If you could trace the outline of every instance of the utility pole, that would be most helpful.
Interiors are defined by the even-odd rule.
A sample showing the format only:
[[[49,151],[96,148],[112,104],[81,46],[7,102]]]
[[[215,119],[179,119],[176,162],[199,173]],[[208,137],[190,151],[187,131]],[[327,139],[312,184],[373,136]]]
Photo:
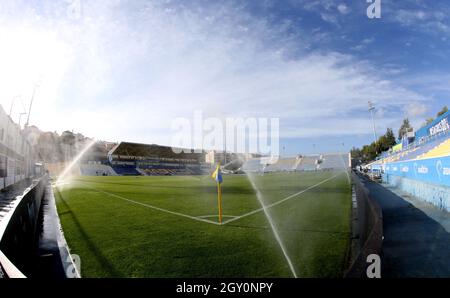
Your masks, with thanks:
[[[375,108],[372,102],[370,101],[368,101],[369,107],[368,111],[370,111],[372,119],[373,132],[374,138],[374,142],[376,142],[377,141],[377,137],[376,132],[374,118],[374,112],[372,112],[376,109]]]

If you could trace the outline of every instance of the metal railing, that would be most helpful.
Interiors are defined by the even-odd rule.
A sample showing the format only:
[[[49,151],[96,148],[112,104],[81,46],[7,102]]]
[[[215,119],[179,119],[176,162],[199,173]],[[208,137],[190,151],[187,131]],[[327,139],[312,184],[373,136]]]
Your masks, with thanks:
[[[1,256],[0,261],[5,273],[9,276],[8,270],[13,273],[15,277],[23,277],[31,273],[33,267],[33,263],[37,242],[38,232],[39,214],[42,200],[43,200],[47,183],[47,175],[33,181],[31,186],[27,188],[21,196],[18,196],[13,208],[2,221],[0,225],[0,246]],[[18,273],[25,275],[22,276]]]
[[[26,276],[5,256],[0,250],[0,277],[13,278],[26,278]]]

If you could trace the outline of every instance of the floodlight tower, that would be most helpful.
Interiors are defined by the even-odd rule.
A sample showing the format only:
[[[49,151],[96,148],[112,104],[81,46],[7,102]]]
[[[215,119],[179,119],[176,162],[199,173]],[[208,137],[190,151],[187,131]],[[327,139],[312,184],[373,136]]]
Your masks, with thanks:
[[[29,108],[27,119],[27,121],[25,125],[26,126],[30,125],[29,124],[29,122],[31,111],[32,106],[36,90],[39,86],[39,84],[35,84],[34,86],[32,95],[30,103]]]
[[[21,127],[21,122],[22,116],[28,114],[24,112],[23,112],[19,114],[19,123],[18,121],[19,127]]]
[[[376,109],[375,108],[372,102],[370,101],[368,101],[369,107],[368,111],[370,111],[372,119],[373,131],[374,138],[374,142],[378,141],[377,140],[377,137],[376,132],[374,118],[374,112],[372,112]]]
[[[13,109],[14,104],[16,99],[20,98],[21,96],[19,95],[17,95],[12,98],[10,107],[9,116],[11,117]]]

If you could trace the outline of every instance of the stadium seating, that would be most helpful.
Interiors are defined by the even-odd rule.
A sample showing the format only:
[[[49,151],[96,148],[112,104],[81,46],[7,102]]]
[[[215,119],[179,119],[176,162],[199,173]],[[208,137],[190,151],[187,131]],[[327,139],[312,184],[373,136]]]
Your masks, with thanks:
[[[157,144],[144,144],[125,142],[120,142],[116,147],[111,150],[108,154],[110,160],[115,159],[120,159],[120,157],[126,157],[139,159],[139,158],[160,160],[158,159],[179,160],[187,160],[198,163],[204,161],[204,153],[197,153],[189,152],[189,150],[185,150],[179,154],[175,152],[172,147],[156,145]]]
[[[160,166],[155,166],[143,168],[136,168],[137,171],[144,175],[150,176],[173,175],[200,175],[206,172],[200,165],[176,165],[178,166],[173,165],[169,166],[159,165]]]
[[[320,156],[303,156],[298,164],[296,168],[297,171],[312,171],[317,169],[317,161],[319,157]]]
[[[448,147],[445,146],[441,147],[440,145],[446,142],[447,140],[441,138],[437,138],[429,141],[416,147],[409,148],[398,153],[392,155],[380,160],[383,163],[387,163],[417,159],[427,158],[432,156],[425,157],[427,156],[425,155],[433,150],[440,148],[438,152],[444,153],[446,149],[448,153]],[[439,151],[443,149],[443,152]]]
[[[222,170],[223,170],[231,172],[235,172],[240,170],[244,162],[242,159],[238,158],[232,160],[226,164],[222,166]]]
[[[268,172],[277,171],[275,172],[284,171],[291,171],[295,169],[294,167],[296,163],[296,158],[279,158],[275,163],[267,165],[264,170],[264,171]]]
[[[246,161],[243,165],[241,169],[246,172],[262,172],[265,166],[265,165],[261,160],[260,158],[254,158],[256,159],[251,159]]]
[[[371,173],[376,175],[381,176],[383,183],[393,186],[403,191],[408,194],[433,205],[442,210],[450,211],[450,198],[449,194],[450,180],[448,174],[448,166],[450,155],[450,131],[446,131],[435,135],[423,137],[408,146],[401,151],[379,159],[368,165]]]
[[[83,164],[81,165],[80,166],[80,171],[82,175],[87,176],[100,176],[104,175],[109,176],[114,176],[118,174],[110,167],[111,166],[100,164]]]
[[[138,165],[138,167],[131,165],[124,165],[126,164],[118,165],[112,165],[112,170],[119,175],[145,175],[149,176],[180,175],[200,175],[204,174],[209,171],[209,167],[199,164],[181,164],[175,163],[171,164],[166,162],[164,163],[149,165]]]
[[[131,165],[112,165],[112,169],[115,170],[113,171],[119,175],[123,175],[128,176],[132,175],[137,176],[141,175],[136,169],[136,167]]]
[[[347,166],[346,160],[348,160],[348,156],[343,154],[328,154],[330,155],[325,155],[321,156],[321,162],[318,167],[320,169],[336,169],[348,167]]]
[[[426,140],[421,140],[417,141],[401,151],[389,154],[385,153],[387,152],[381,154],[378,159],[382,163],[389,163],[417,159],[445,156],[450,154],[449,145],[448,141],[450,138],[450,132],[446,132],[435,136],[433,136]]]
[[[147,175],[151,176],[160,175],[199,175],[209,171],[209,166],[204,163],[205,157],[203,152],[199,153],[195,153],[190,150],[185,150],[181,153],[177,153],[170,147],[151,144],[142,144],[125,142],[121,142],[108,152],[109,163],[114,170],[119,175]]]
[[[137,161],[138,167],[136,170],[145,175],[152,175],[150,176],[159,175],[199,175],[209,171],[209,167],[205,170],[202,164],[197,163],[183,162],[171,162],[167,160],[161,161],[154,160],[150,161]]]
[[[418,157],[418,159],[432,158],[437,157],[447,156],[450,155],[450,139],[447,139],[447,140],[441,143],[437,146],[426,153],[423,154]]]

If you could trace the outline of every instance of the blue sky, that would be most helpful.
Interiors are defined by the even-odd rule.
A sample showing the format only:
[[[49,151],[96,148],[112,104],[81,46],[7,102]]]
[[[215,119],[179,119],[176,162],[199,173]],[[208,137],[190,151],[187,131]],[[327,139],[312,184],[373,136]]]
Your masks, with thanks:
[[[7,0],[0,3],[0,80],[5,83],[0,91],[0,102],[5,110],[9,110],[11,98],[16,97],[13,112],[15,119],[28,105],[33,86],[39,83],[30,122],[43,129],[53,131],[73,130],[98,139],[170,144],[171,123],[175,117],[192,117],[193,110],[202,110],[206,117],[279,117],[282,152],[288,154],[346,150],[372,141],[372,128],[366,102],[372,100],[377,108],[375,115],[377,133],[382,134],[388,126],[397,130],[402,118],[409,117],[417,129],[425,118],[432,116],[445,104],[449,103],[450,84],[450,3],[446,1],[429,1],[413,0],[381,1],[381,19],[366,18],[366,0],[340,1],[323,0],[201,1],[13,1]]]

